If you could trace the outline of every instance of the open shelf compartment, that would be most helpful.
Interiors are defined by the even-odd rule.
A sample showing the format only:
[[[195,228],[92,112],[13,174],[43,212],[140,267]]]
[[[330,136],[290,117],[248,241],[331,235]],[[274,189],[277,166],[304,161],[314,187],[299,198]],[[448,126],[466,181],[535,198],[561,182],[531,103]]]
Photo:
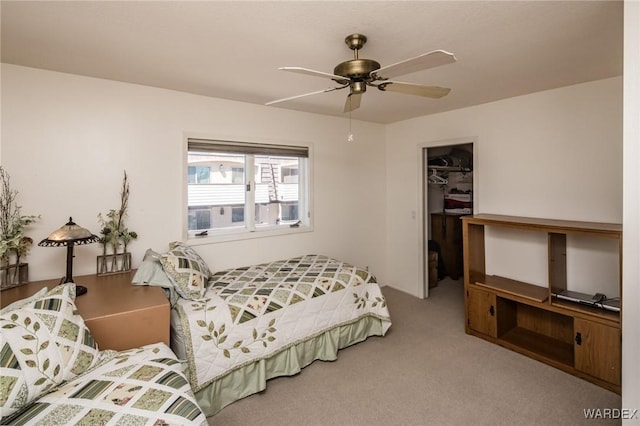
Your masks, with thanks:
[[[520,349],[553,362],[573,367],[574,361],[573,328],[573,317],[567,316],[554,312],[519,303],[509,299],[497,297],[498,325],[498,339]]]

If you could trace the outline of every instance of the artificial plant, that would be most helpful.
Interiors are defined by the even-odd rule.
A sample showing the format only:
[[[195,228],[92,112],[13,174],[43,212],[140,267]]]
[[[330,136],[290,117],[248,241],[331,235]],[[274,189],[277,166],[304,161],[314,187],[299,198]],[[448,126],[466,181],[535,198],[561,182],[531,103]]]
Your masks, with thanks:
[[[98,219],[101,227],[100,236],[100,242],[103,248],[103,255],[106,256],[110,247],[114,255],[118,253],[119,248],[123,245],[123,253],[127,253],[127,247],[130,242],[138,237],[137,233],[128,229],[125,225],[125,220],[128,214],[129,186],[128,176],[125,170],[124,173],[120,196],[121,205],[119,209],[111,209],[103,217],[102,213],[98,213]],[[113,270],[115,270],[116,260],[115,255],[112,260],[113,264]],[[128,269],[128,265],[124,265],[123,269]]]
[[[0,165],[0,264],[5,267],[11,264],[12,259],[15,255],[15,264],[16,266],[12,283],[16,281],[21,258],[26,257],[33,243],[32,239],[24,235],[26,227],[40,219],[40,215],[21,215],[21,207],[17,203],[18,191],[11,188],[10,177],[9,173]]]

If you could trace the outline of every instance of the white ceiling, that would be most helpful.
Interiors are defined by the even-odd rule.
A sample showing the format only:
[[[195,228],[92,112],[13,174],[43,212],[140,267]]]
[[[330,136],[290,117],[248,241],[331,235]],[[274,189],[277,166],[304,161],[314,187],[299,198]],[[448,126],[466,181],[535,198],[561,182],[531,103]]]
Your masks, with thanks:
[[[343,40],[350,33],[362,33],[369,38],[359,57],[377,60],[384,66],[439,48],[456,54],[456,63],[399,77],[394,80],[453,88],[449,95],[439,100],[369,89],[363,96],[361,108],[352,113],[352,118],[384,124],[543,90],[622,75],[623,9],[622,1],[372,1],[138,1],[1,1],[2,62],[178,90],[213,97],[262,104],[268,101],[332,87],[332,80],[280,71],[280,66],[299,66],[333,74],[334,65],[354,57]],[[272,106],[341,117],[346,91],[334,91]]]

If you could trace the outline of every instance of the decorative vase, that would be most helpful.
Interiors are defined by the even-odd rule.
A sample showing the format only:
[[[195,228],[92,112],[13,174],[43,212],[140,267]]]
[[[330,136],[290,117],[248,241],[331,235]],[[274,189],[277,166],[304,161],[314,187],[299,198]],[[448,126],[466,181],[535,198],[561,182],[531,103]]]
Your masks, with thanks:
[[[22,263],[18,264],[12,264],[4,265],[0,266],[0,289],[6,289],[28,283],[28,263]]]
[[[106,275],[127,272],[131,270],[131,252],[101,255],[97,256],[97,276]]]

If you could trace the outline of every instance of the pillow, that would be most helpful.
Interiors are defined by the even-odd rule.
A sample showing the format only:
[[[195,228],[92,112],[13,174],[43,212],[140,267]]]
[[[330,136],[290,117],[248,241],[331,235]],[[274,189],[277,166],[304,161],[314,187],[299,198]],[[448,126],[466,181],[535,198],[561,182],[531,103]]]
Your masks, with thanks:
[[[161,263],[162,255],[149,248],[145,253],[143,260],[132,280],[132,284],[157,286],[165,288],[173,288],[174,284],[166,274]]]
[[[170,251],[161,255],[161,262],[165,272],[169,277],[173,283],[176,290],[182,298],[193,300],[203,297],[206,290],[205,287],[211,274],[209,268],[200,256],[196,253],[194,249],[187,245],[179,242],[170,243]]]
[[[18,300],[6,306],[0,310],[0,314],[1,314],[17,309],[30,302],[41,297],[48,292],[48,287],[44,287],[37,292],[33,295],[23,299]]]
[[[140,285],[157,286],[162,288],[172,307],[177,303],[180,297],[175,288],[173,283],[164,270],[161,261],[161,255],[151,249],[148,249],[139,268],[137,270],[132,280],[132,285]]]
[[[34,298],[17,308],[0,314],[0,415],[3,419],[45,394],[63,382],[74,378],[95,365],[99,356],[98,348],[75,305],[75,284],[67,283],[56,287],[38,298]]]

